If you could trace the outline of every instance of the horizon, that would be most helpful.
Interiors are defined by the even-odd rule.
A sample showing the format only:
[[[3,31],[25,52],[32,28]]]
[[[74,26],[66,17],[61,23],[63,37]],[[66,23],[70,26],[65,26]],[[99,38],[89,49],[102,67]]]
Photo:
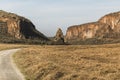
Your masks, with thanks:
[[[108,3],[108,1],[106,0],[97,1],[93,0],[92,1],[84,0],[65,0],[58,1],[52,0],[35,0],[37,1],[30,0],[22,1],[24,0],[19,1],[11,0],[1,0],[0,5],[0,10],[3,10],[9,12],[14,13],[21,16],[25,17],[31,20],[38,30],[48,37],[55,36],[55,34],[58,28],[60,28],[64,31],[63,32],[65,36],[66,31],[69,26],[82,24],[90,22],[94,22],[96,21],[103,16],[109,13],[116,12],[120,11],[119,10],[120,5],[119,4],[120,1],[116,0],[117,1],[112,1]]]

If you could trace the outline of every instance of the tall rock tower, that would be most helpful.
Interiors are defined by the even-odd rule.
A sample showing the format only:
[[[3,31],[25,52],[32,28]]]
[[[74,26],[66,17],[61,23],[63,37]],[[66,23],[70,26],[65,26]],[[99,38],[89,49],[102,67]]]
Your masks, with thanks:
[[[59,44],[64,44],[64,36],[62,31],[59,27],[54,38],[54,41]]]

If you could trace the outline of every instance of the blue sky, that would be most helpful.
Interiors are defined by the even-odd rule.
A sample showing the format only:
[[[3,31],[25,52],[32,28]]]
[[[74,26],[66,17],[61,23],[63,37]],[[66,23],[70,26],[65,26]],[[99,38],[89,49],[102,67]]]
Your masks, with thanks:
[[[66,30],[69,26],[74,25],[90,22],[97,21],[98,19],[106,14],[113,12],[120,11],[120,0],[0,0],[0,9],[3,10],[10,12],[15,13],[19,15],[23,16],[31,20],[35,25],[38,30],[43,33],[47,36],[54,36],[58,28],[62,28],[64,35]]]

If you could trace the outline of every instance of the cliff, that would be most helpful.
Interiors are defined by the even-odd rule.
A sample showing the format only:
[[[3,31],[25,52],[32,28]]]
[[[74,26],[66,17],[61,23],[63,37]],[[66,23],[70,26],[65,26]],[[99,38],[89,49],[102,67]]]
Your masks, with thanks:
[[[99,19],[98,23],[99,22],[104,23],[109,25],[114,32],[116,33],[120,33],[120,12],[118,12],[114,13],[108,14]]]
[[[102,23],[95,22],[91,23],[87,23],[85,24],[72,26],[68,28],[66,35],[66,39],[69,39],[67,40],[71,39],[75,40],[73,39],[77,40],[75,39],[79,39],[82,40],[80,39],[94,38],[92,37],[102,38],[106,35],[103,34],[107,34],[111,31],[112,31],[109,25]]]
[[[78,40],[83,40],[93,38],[101,39],[106,38],[120,38],[120,25],[119,27],[120,23],[120,12],[115,12],[117,13],[111,13],[106,15],[101,18],[96,22],[93,22],[84,24],[71,26],[67,29],[66,36],[67,37],[65,37],[67,41],[73,40],[77,41]]]
[[[17,39],[34,39],[35,38],[43,40],[48,40],[48,38],[41,33],[42,32],[37,31],[33,23],[29,20],[21,16],[11,13],[10,13],[0,10],[0,31],[1,31],[0,35],[8,34],[9,35],[12,37],[16,38]]]

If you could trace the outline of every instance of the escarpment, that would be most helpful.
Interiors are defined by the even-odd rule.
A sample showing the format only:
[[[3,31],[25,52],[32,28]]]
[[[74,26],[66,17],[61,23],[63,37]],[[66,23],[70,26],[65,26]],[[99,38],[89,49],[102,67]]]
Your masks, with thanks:
[[[107,34],[111,32],[112,31],[109,25],[103,23],[93,22],[94,23],[89,23],[85,24],[72,26],[68,28],[66,35],[66,37],[69,41],[69,39],[74,39],[72,40],[76,39],[74,40],[78,39],[82,39],[93,38],[93,37],[102,38],[106,36],[103,34]]]
[[[114,32],[115,33],[120,33],[120,12],[118,12],[114,13],[108,14],[99,19],[98,23],[99,22],[104,23],[109,25]]]
[[[97,22],[93,22],[79,25],[75,25],[68,28],[66,33],[66,37],[65,37],[67,41],[72,40],[76,40],[74,41],[79,40],[83,40],[93,38],[101,39],[106,38],[114,38],[112,39],[117,38],[119,39],[120,37],[120,12],[118,12],[114,13],[108,14],[99,19]]]
[[[42,34],[42,33],[37,30],[36,29],[33,23],[29,20],[21,16],[11,13],[10,13],[0,10],[0,35],[4,35],[5,37],[5,34],[10,35],[10,36],[15,38],[18,39],[35,39],[48,40],[48,38]]]

